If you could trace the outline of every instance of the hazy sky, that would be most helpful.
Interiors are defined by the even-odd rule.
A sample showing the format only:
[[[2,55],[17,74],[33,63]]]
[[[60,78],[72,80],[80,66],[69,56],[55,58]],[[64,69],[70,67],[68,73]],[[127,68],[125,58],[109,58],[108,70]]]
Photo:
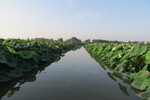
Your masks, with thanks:
[[[121,40],[126,41],[131,40],[146,41],[150,41],[150,0],[0,0],[0,38],[26,38],[28,37],[33,38],[37,37],[52,38],[57,39],[60,37],[67,39],[73,36],[77,37],[83,40],[90,38],[113,40]]]

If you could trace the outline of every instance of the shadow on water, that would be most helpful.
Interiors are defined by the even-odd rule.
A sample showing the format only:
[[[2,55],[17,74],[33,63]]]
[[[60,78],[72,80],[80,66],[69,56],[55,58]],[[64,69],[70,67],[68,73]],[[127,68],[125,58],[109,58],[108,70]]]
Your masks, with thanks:
[[[21,86],[22,85],[27,82],[32,82],[36,81],[36,76],[37,74],[43,72],[41,71],[45,70],[46,66],[48,66],[52,63],[47,63],[49,62],[41,64],[39,68],[33,70],[27,73],[25,73],[25,75],[19,78],[12,80],[8,82],[0,83],[0,98],[1,100],[3,96],[11,97],[15,92],[20,90]],[[56,60],[59,61],[59,60],[60,59]]]
[[[135,94],[139,94],[139,93],[143,92],[143,91],[136,89],[130,86],[130,85],[132,81],[130,80],[126,77],[125,77],[118,73],[114,73],[112,72],[113,68],[111,67],[110,67],[102,61],[100,61],[100,59],[98,57],[91,54],[90,55],[91,57],[95,59],[98,64],[99,62],[99,64],[107,73],[107,74],[109,77],[111,79],[117,83],[119,88],[122,92],[124,94],[127,96],[130,96],[131,95],[129,91],[133,91]]]
[[[27,82],[32,82],[36,81],[37,76],[36,75],[40,73],[46,69],[46,67],[47,67],[53,63],[55,63],[53,62],[43,62],[45,63],[41,63],[38,68],[35,69],[31,71],[26,73],[21,77],[15,79],[7,82],[4,82],[0,83],[0,100],[5,96],[8,97],[10,97],[15,94],[15,92],[19,91],[21,89],[21,85],[25,84]],[[76,50],[81,48],[83,46],[77,46],[70,51],[76,51]],[[61,59],[60,57],[55,60],[57,61],[54,61],[57,62]],[[64,56],[63,54],[62,57]]]

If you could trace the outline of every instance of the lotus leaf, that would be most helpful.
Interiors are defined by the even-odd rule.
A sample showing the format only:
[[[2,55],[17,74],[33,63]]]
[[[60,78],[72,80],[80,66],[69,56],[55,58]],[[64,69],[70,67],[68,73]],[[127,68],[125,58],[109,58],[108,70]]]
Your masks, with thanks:
[[[142,54],[146,53],[147,49],[147,46],[142,46],[138,47],[134,50],[132,52],[130,56],[130,57],[135,56],[144,55]]]
[[[12,68],[18,67],[17,66],[17,61],[11,54],[7,53],[4,53],[0,55],[0,63],[6,64],[7,65]]]
[[[117,66],[113,71],[113,72],[118,73],[122,73],[124,71],[124,67],[122,66]]]
[[[140,93],[141,94],[137,94],[142,98],[140,99],[146,100],[150,100],[150,90],[148,90],[148,91]]]

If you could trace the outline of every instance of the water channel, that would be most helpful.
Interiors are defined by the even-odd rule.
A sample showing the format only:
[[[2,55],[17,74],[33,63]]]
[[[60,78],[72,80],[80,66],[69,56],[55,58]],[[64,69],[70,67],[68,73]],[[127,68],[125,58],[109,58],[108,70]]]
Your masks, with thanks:
[[[134,93],[131,87],[120,79],[116,77],[112,77],[111,74],[107,68],[106,70],[99,65],[89,54],[83,47],[74,51],[70,51],[67,53],[59,61],[55,62],[48,66],[40,70],[36,71],[34,71],[28,75],[25,76],[21,79],[17,79],[9,82],[3,83],[0,84],[0,100],[140,100],[138,96]]]

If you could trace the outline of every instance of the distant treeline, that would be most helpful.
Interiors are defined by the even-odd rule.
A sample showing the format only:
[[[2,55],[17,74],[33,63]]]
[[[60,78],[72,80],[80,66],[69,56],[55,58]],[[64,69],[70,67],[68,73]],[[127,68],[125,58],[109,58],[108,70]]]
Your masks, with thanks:
[[[87,39],[83,41],[82,40],[77,38],[78,37],[72,37],[72,38],[65,40],[62,38],[56,39],[58,40],[44,38],[36,38],[32,40],[39,41],[56,41],[63,42],[67,42],[75,44],[81,44],[94,43],[145,43],[143,40],[142,42],[136,41],[130,41],[126,42],[114,40],[115,41],[110,40],[96,39],[90,40],[92,39]]]
[[[36,38],[33,40],[38,41],[56,41],[63,42],[67,42],[75,44],[82,44],[83,42],[79,39],[75,37],[70,38],[72,39],[68,39],[64,41],[63,38],[60,38],[56,40],[43,38]]]
[[[113,41],[98,39],[92,39],[94,40],[86,39],[85,41],[81,41],[83,40],[76,38],[78,37],[72,37],[71,39],[63,40],[63,38],[60,38],[56,40],[43,38],[36,38],[33,40],[38,41],[55,41],[64,42],[68,42],[78,44],[92,43],[123,43],[120,41],[116,41],[118,40]]]

